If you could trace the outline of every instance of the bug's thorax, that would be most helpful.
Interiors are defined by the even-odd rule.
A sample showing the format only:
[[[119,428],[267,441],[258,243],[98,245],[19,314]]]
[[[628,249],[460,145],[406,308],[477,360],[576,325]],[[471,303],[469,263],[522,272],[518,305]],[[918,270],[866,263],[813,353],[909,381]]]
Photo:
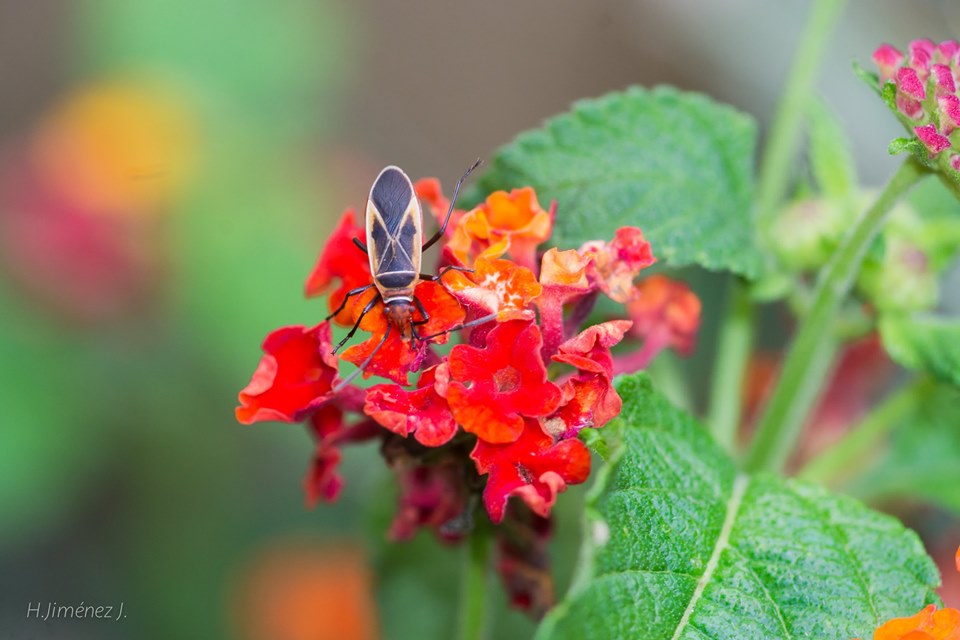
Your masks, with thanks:
[[[384,313],[388,320],[400,334],[404,340],[409,339],[412,333],[412,324],[414,312],[414,306],[411,302],[412,298],[398,296],[390,299],[384,299]]]

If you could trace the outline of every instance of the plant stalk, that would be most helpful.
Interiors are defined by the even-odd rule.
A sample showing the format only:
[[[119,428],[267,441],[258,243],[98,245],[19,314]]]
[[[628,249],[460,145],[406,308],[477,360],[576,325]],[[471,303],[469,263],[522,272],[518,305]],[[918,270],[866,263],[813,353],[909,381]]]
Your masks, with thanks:
[[[784,91],[770,126],[760,168],[755,203],[755,214],[759,230],[763,235],[784,196],[790,179],[790,168],[798,147],[801,128],[828,37],[845,4],[845,0],[815,0],[785,84]],[[744,375],[752,348],[756,319],[755,306],[749,298],[746,283],[735,278],[728,286],[727,313],[720,330],[712,378],[709,419],[718,442],[729,451],[734,451],[741,418],[741,395]]]
[[[746,461],[747,470],[781,470],[800,435],[804,421],[824,382],[833,354],[832,324],[839,306],[852,287],[870,245],[882,227],[896,201],[928,173],[914,159],[908,159],[900,167],[871,206],[848,232],[838,250],[821,272],[807,313],[801,321],[787,353],[779,379],[762,416]]]
[[[734,277],[729,285],[727,307],[719,333],[716,360],[713,367],[708,420],[718,443],[731,453],[735,451],[737,435],[741,420],[742,388],[753,345],[756,309],[749,295],[747,284],[739,278]]]
[[[845,0],[816,0],[813,4],[789,73],[787,82],[768,132],[768,138],[762,158],[756,197],[758,227],[764,232],[775,213],[786,192],[790,176],[790,168],[796,156],[802,126],[813,91],[813,84],[827,46],[827,40],[845,5]]]
[[[464,557],[462,573],[460,600],[459,640],[483,640],[486,636],[486,614],[488,587],[488,569],[491,540],[489,527],[477,526],[465,541],[463,551]]]

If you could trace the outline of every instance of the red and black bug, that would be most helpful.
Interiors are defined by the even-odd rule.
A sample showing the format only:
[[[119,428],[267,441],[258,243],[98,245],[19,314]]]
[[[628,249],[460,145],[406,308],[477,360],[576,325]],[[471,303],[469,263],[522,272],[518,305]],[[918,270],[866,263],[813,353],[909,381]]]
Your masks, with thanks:
[[[435,275],[421,273],[422,253],[442,238],[451,217],[462,184],[481,163],[479,158],[458,180],[447,212],[441,226],[431,238],[423,242],[422,208],[410,179],[399,167],[391,166],[384,168],[373,183],[367,202],[365,219],[366,245],[355,237],[354,244],[368,255],[373,282],[348,291],[340,305],[328,316],[327,320],[337,315],[351,298],[376,286],[377,293],[364,307],[347,335],[334,349],[334,354],[355,335],[363,318],[382,300],[388,323],[387,330],[377,346],[354,374],[342,382],[340,386],[347,384],[366,367],[386,341],[392,329],[399,331],[404,340],[426,340],[442,334],[420,336],[416,329],[430,319],[421,301],[415,296],[415,289],[420,280],[437,280],[450,270],[471,271],[463,267],[447,266]],[[449,329],[443,334],[493,319],[489,316]]]

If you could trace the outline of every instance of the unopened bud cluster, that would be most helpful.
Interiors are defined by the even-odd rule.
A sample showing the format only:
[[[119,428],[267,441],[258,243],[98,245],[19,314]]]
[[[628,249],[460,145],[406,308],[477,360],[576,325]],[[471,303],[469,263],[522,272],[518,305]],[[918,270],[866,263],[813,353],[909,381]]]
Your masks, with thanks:
[[[957,88],[960,83],[960,43],[951,39],[937,44],[927,38],[911,41],[906,55],[889,44],[882,45],[873,53],[873,59],[879,70],[881,83],[893,82],[896,88],[895,101],[896,108],[911,124],[914,133],[933,157],[949,150],[950,167],[960,172],[960,139],[953,135],[960,126],[960,98],[957,94]]]

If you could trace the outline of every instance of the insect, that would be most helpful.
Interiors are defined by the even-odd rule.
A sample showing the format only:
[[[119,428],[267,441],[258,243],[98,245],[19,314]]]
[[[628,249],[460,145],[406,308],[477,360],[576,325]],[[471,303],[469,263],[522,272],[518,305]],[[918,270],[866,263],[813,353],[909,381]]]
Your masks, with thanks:
[[[404,340],[425,340],[442,334],[420,336],[417,328],[427,323],[430,318],[422,303],[415,295],[415,289],[420,280],[437,280],[451,270],[471,272],[466,268],[452,265],[443,268],[435,275],[421,273],[422,254],[442,238],[450,220],[462,184],[481,163],[479,158],[457,181],[449,207],[442,224],[435,234],[424,243],[423,235],[422,209],[409,177],[397,166],[389,166],[383,169],[373,183],[368,197],[365,217],[366,245],[355,237],[353,243],[368,256],[373,282],[348,291],[340,305],[328,316],[327,321],[342,311],[351,298],[375,287],[378,292],[363,308],[354,325],[343,340],[332,350],[334,354],[354,336],[364,317],[382,300],[384,306],[383,311],[388,320],[387,330],[375,349],[352,375],[337,386],[344,386],[363,370],[383,345],[393,329],[398,330]],[[446,333],[491,320],[491,316],[457,326],[441,333]]]

